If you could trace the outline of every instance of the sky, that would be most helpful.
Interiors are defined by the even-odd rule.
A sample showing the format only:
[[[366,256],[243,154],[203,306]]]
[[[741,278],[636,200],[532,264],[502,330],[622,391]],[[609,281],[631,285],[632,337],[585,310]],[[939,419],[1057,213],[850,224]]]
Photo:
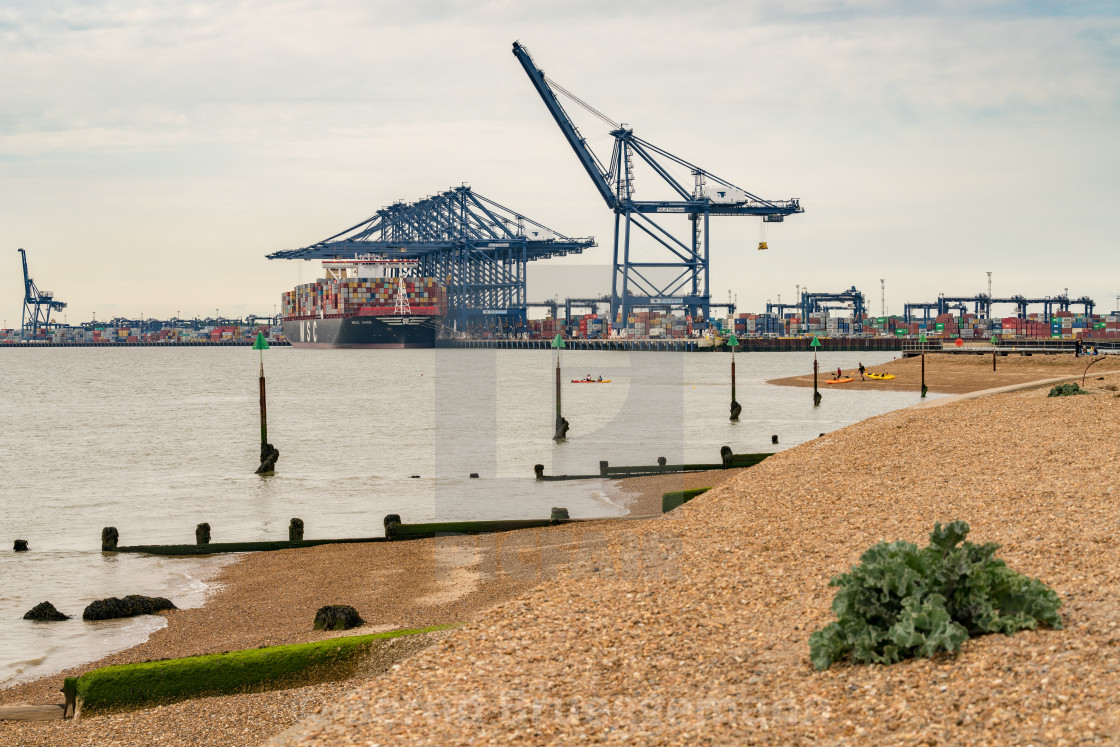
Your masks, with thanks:
[[[1102,310],[1116,309],[1120,280],[1120,6],[1113,2],[889,2],[641,2],[336,2],[5,0],[0,15],[0,260],[0,325],[18,327],[23,296],[18,247],[26,248],[35,283],[68,303],[65,319],[272,314],[282,291],[318,276],[318,264],[264,259],[269,252],[306,246],[352,225],[397,200],[412,201],[462,184],[567,236],[595,236],[599,246],[579,256],[535,264],[528,279],[531,300],[607,291],[613,218],[510,51],[518,39],[548,76],[650,142],[766,199],[800,198],[804,213],[767,227],[768,252],[757,251],[760,223],[752,218],[712,219],[712,299],[736,298],[741,312],[794,297],[798,285],[825,292],[859,287],[873,312],[901,313],[903,303],[985,291],[991,270],[994,295],[1090,295]],[[607,127],[576,119],[594,146],[610,148]]]

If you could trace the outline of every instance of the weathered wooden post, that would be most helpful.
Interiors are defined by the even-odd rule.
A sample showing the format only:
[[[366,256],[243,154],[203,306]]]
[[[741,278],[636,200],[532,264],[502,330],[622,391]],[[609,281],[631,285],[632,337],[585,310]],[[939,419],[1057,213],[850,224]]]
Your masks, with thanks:
[[[552,346],[556,351],[555,388],[555,399],[556,413],[554,441],[562,441],[566,439],[566,434],[569,428],[569,423],[563,418],[561,408],[561,379],[560,350],[565,347],[565,343],[561,335],[558,333],[552,342]]]
[[[553,507],[551,510],[550,523],[554,525],[559,523],[562,521],[567,521],[571,519],[568,510],[564,507]]]
[[[817,349],[821,346],[817,336],[815,336],[809,346],[813,349],[814,354],[813,373],[814,371],[813,386],[813,395],[814,407],[819,406],[822,398],[818,390],[818,371],[819,367],[817,357]]]
[[[195,533],[197,545],[206,545],[210,543],[211,537],[211,529],[209,524],[204,522],[197,525]]]
[[[919,340],[922,346],[921,361],[921,398],[925,398],[927,393],[927,388],[925,382],[925,348],[927,339],[925,334],[919,335]]]
[[[117,548],[119,539],[119,533],[116,527],[103,527],[102,534],[102,552],[115,552]]]
[[[304,538],[304,523],[302,519],[298,518],[293,518],[290,520],[289,531],[289,541],[302,541]]]
[[[923,352],[921,356],[921,398],[925,398],[927,394],[927,387],[925,381],[925,353]]]
[[[258,332],[257,337],[251,349],[260,351],[259,388],[260,397],[261,443],[260,465],[256,471],[257,474],[266,475],[274,474],[276,462],[280,453],[267,440],[266,394],[266,385],[263,367],[263,351],[270,348],[262,332]]]
[[[29,548],[28,545],[28,541],[24,539],[15,539],[13,545],[13,552],[27,552]]]
[[[735,352],[735,347],[740,344],[733,332],[727,341],[731,351],[731,394],[730,421],[738,421],[742,408],[736,399]]]

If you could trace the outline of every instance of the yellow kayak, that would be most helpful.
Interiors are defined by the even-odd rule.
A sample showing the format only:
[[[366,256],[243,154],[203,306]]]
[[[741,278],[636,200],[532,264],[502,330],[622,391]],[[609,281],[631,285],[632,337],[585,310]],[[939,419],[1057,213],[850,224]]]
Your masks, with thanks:
[[[878,380],[888,380],[896,378],[893,374],[886,373],[882,374],[876,373],[871,373],[869,372],[865,374],[867,378]]]

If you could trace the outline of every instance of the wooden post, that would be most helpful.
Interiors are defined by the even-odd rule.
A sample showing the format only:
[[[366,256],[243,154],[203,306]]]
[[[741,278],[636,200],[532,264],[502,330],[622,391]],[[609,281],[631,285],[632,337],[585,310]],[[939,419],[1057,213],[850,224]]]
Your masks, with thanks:
[[[557,357],[555,373],[555,396],[556,418],[556,428],[558,434],[559,432],[562,419],[561,396],[561,372],[559,354],[557,352]]]
[[[299,518],[293,518],[290,520],[289,531],[289,541],[302,541],[304,538],[304,522]]]
[[[564,340],[558,332],[552,343],[552,347],[556,349],[555,395],[556,413],[554,440],[558,442],[566,439],[566,434],[569,428],[569,423],[563,418],[561,408],[561,382],[560,349],[564,347]]]
[[[737,402],[736,395],[736,375],[734,355],[734,349],[732,349],[731,374],[731,408],[730,421],[738,421],[742,409],[741,405]]]
[[[818,371],[819,367],[815,352],[814,350],[813,377],[813,395],[814,407],[819,406],[821,400],[821,396],[818,390]]]
[[[926,354],[922,353],[921,358],[921,398],[925,398],[927,393],[927,387],[925,381],[925,355]]]
[[[994,351],[992,354],[992,362],[993,372],[997,371],[996,370],[996,354]]]
[[[211,539],[211,529],[209,523],[201,523],[196,526],[196,545],[206,545],[210,543]]]
[[[263,352],[262,350],[261,357],[259,380],[260,408],[261,430],[261,441],[262,449],[267,443],[267,427],[266,404],[266,386],[265,377],[263,369]]]
[[[261,429],[261,444],[260,465],[256,471],[257,474],[270,475],[274,473],[276,463],[280,452],[267,441],[266,385],[263,364],[263,350],[268,349],[268,344],[262,332],[258,332],[257,338],[252,348],[260,351],[259,385]]]
[[[119,533],[116,528],[111,526],[103,528],[102,533],[102,552],[115,552],[117,548],[119,539]]]

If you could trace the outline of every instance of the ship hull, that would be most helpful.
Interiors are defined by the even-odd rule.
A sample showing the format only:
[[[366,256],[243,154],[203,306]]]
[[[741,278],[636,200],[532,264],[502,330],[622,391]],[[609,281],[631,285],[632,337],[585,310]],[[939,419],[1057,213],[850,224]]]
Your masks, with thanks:
[[[285,336],[292,346],[299,348],[336,348],[375,349],[430,348],[435,347],[436,321],[434,317],[410,316],[350,316],[321,318],[285,319],[282,324]]]

